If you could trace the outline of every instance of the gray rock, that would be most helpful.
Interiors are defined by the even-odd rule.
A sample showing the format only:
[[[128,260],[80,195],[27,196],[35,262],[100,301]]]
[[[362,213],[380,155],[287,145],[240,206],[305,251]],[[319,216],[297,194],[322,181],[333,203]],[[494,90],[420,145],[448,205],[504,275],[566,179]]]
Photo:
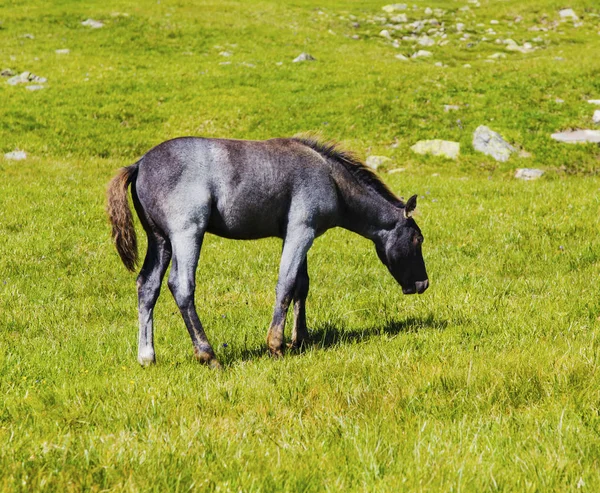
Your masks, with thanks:
[[[596,110],[593,115],[593,122],[597,124],[600,123],[600,110]]]
[[[21,161],[19,160],[24,160],[27,158],[27,154],[23,151],[18,150],[11,152],[7,153],[4,155],[5,159],[12,160]]]
[[[90,19],[88,19],[80,23],[84,26],[90,27],[94,29],[101,28],[105,25],[101,22],[96,20]]]
[[[70,50],[68,49],[58,49],[54,51],[56,52],[54,53],[62,55],[63,54],[69,54],[70,52]]]
[[[386,29],[383,29],[379,34],[379,36],[383,37],[390,40],[392,39],[390,32]]]
[[[47,79],[36,75],[26,71],[22,73],[7,80],[7,83],[14,86],[19,84],[33,82],[40,84],[47,82]]]
[[[504,140],[501,135],[482,125],[475,130],[473,138],[473,146],[476,150],[492,157],[497,161],[503,162],[507,161],[512,153],[516,151],[516,149]]]
[[[565,143],[571,143],[575,144],[580,143],[600,143],[600,130],[591,130],[587,129],[585,130],[578,130],[561,132],[552,134],[551,137],[555,140]]]
[[[395,58],[397,58],[399,60],[405,61],[409,60],[409,58],[401,54],[397,54],[396,56],[395,54]]]
[[[528,168],[524,168],[520,169],[517,169],[514,176],[515,178],[525,180],[534,180],[540,178],[544,174],[543,170]]]
[[[35,39],[35,36],[33,34],[27,33],[22,36],[22,37],[27,39],[31,39],[31,40]]]
[[[589,104],[600,105],[600,99],[592,99],[587,101]]]
[[[427,140],[419,141],[410,148],[414,152],[421,155],[430,154],[436,156],[442,156],[451,159],[457,159],[460,151],[460,143],[436,139],[434,140]]]
[[[390,20],[392,23],[399,24],[408,22],[408,19],[406,14],[397,14],[395,15],[390,17]]]
[[[292,61],[295,63],[307,61],[316,61],[316,59],[312,56],[310,54],[302,52],[298,57],[297,57]]]
[[[389,158],[390,157],[373,155],[374,156],[368,156],[366,160],[365,164],[372,169],[376,170],[377,169],[381,166],[387,163],[393,161]]]
[[[391,5],[386,5],[381,9],[383,10],[387,13],[391,13],[399,11],[402,11],[407,9],[407,5],[405,4],[389,4]]]
[[[571,19],[575,21],[579,20],[579,18],[574,11],[575,10],[568,8],[570,9],[563,9],[559,11],[559,16],[563,19]]]
[[[39,85],[28,85],[30,86],[26,86],[26,89],[30,91],[35,91],[39,90],[44,89],[45,86]]]
[[[431,57],[432,55],[432,53],[426,50],[418,50],[418,51],[414,53],[411,57],[412,58],[427,57]]]
[[[432,46],[436,43],[435,42],[433,39],[426,35],[424,35],[418,39],[418,43],[419,45],[427,47]]]
[[[444,105],[444,111],[447,112],[460,110],[460,106],[456,105]]]

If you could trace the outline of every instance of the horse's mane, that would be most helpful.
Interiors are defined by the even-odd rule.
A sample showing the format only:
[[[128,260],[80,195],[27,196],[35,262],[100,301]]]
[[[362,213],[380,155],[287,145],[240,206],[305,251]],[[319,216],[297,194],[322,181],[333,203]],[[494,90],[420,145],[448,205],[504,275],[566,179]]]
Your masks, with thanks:
[[[291,139],[311,148],[322,156],[331,160],[341,165],[360,183],[377,193],[386,200],[397,207],[404,207],[404,202],[397,197],[381,180],[376,173],[359,160],[353,153],[343,149],[338,143],[330,141],[322,141],[313,136],[299,135]]]

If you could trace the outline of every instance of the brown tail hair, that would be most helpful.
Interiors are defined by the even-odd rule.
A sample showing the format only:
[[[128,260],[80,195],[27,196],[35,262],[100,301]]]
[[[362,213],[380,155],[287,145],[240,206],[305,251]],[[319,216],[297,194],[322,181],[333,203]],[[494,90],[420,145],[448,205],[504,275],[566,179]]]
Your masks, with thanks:
[[[133,218],[129,204],[127,194],[127,190],[130,184],[136,178],[138,167],[138,163],[122,168],[119,171],[109,184],[107,192],[107,211],[112,227],[112,236],[117,250],[125,267],[129,270],[134,271],[138,259],[137,250],[137,241]]]

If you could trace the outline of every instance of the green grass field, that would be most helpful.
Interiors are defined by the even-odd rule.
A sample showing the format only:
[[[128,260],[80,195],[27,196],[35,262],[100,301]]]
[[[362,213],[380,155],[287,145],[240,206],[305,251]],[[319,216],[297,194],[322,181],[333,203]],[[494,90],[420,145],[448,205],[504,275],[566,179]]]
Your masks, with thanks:
[[[600,147],[559,144],[549,134],[572,128],[593,128],[591,99],[600,99],[600,8],[596,1],[518,0],[409,1],[408,21],[427,18],[425,7],[442,8],[449,44],[430,47],[433,57],[400,62],[395,56],[423,48],[402,40],[398,49],[380,35],[384,2],[328,0],[193,2],[189,0],[76,2],[11,0],[0,4],[0,66],[48,78],[39,92],[0,82],[0,491],[600,491],[600,235]],[[280,241],[234,242],[209,235],[202,250],[196,296],[199,312],[225,371],[215,372],[194,362],[187,330],[165,285],[155,312],[157,364],[149,369],[138,366],[135,277],[124,269],[112,245],[104,210],[106,185],[119,167],[132,163],[156,143],[181,135],[259,139],[312,131],[340,141],[363,158],[376,153],[393,159],[379,174],[400,195],[420,194],[417,220],[425,236],[424,253],[432,287],[422,296],[404,297],[367,240],[338,229],[318,239],[308,255],[311,283],[307,314],[313,342],[304,352],[273,361],[263,343],[273,307]],[[499,163],[471,148],[472,132],[483,123],[532,155]],[[460,141],[462,155],[455,161],[413,154],[409,147],[425,137]],[[525,182],[513,178],[515,168],[534,167],[547,171],[540,180]],[[496,38],[533,43],[530,53],[507,52]],[[572,6],[583,24],[559,21],[559,9]],[[10,161],[1,156],[18,148],[28,152],[26,161]],[[303,50],[315,56],[316,63],[291,63]],[[88,17],[105,22],[99,30],[80,25]],[[460,20],[471,37],[464,42],[453,26]],[[444,105],[459,105],[459,111],[445,112]],[[501,51],[507,58],[487,58]]]

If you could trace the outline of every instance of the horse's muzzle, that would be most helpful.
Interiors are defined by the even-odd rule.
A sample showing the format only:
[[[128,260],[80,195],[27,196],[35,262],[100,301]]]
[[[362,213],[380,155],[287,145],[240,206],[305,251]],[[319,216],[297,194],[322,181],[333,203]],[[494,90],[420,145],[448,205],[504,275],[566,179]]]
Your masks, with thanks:
[[[429,283],[428,279],[423,280],[425,281],[419,281],[415,282],[414,286],[413,286],[406,288],[402,288],[403,294],[414,294],[416,293],[421,294],[425,292],[428,288],[429,287]]]

